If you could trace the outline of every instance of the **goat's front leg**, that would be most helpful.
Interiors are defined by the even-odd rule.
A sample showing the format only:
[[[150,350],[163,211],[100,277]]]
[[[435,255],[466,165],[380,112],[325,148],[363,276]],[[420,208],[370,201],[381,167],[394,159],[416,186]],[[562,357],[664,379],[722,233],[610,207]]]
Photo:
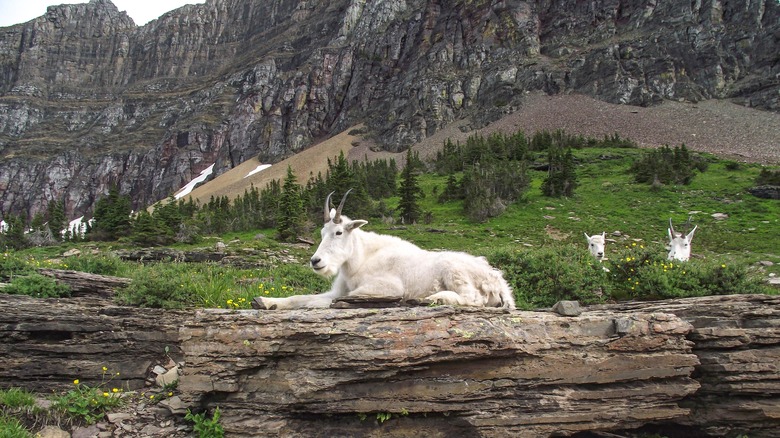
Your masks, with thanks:
[[[256,297],[252,302],[252,307],[256,309],[267,310],[285,310],[303,308],[328,308],[334,299],[342,295],[341,293],[332,290],[324,293],[308,295],[296,295],[282,298],[264,297]]]
[[[369,281],[365,282],[349,292],[347,295],[351,297],[370,298],[394,298],[403,299],[405,291],[402,283],[399,279],[392,277],[374,277]]]

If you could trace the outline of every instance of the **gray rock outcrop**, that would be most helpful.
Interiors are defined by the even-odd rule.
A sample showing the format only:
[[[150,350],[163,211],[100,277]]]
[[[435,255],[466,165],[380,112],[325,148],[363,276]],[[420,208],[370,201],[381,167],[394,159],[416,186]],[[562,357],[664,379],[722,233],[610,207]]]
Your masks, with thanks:
[[[685,428],[698,436],[728,436],[773,437],[780,426],[780,298],[773,295],[732,295],[589,307],[577,316],[560,316],[555,313],[440,307],[274,311],[208,309],[188,312],[120,307],[106,300],[42,299],[0,294],[0,387],[18,386],[45,391],[71,387],[73,378],[99,383],[102,366],[118,371],[130,389],[141,388],[151,379],[156,364],[169,363],[169,355],[182,365],[177,391],[177,409],[203,410],[221,407],[223,425],[230,436],[371,436],[566,436],[582,431],[614,433],[648,424],[660,431]]]
[[[472,127],[482,126],[520,107],[526,90],[543,90],[549,93],[579,92],[615,103],[649,106],[664,99],[695,101],[708,98],[730,98],[755,108],[780,111],[777,34],[780,30],[780,5],[775,1],[619,1],[578,2],[552,1],[439,2],[427,0],[358,1],[218,0],[179,8],[140,28],[108,0],[91,0],[88,4],[51,6],[43,17],[1,29],[0,40],[0,212],[33,215],[53,200],[63,200],[70,219],[90,212],[94,202],[114,184],[131,197],[136,210],[168,196],[213,163],[216,176],[253,156],[271,164],[358,123],[366,123],[372,136],[389,150],[398,150],[434,133],[451,121],[468,118]]]

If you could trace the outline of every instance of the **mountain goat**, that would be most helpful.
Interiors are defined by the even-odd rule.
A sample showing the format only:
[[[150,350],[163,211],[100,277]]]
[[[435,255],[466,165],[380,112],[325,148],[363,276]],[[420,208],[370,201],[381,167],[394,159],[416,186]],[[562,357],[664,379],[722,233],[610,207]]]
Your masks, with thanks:
[[[368,221],[351,219],[341,214],[348,192],[347,190],[337,209],[329,209],[332,192],[325,201],[324,219],[325,223],[321,231],[322,241],[310,261],[311,267],[317,274],[328,277],[335,277],[330,291],[311,295],[299,295],[281,298],[257,297],[253,303],[253,307],[265,309],[328,308],[334,299],[345,296],[386,298],[395,297],[404,300],[425,299],[439,304],[500,307],[514,309],[515,303],[512,291],[500,271],[490,266],[484,257],[477,257],[461,252],[444,251],[440,252],[424,250],[409,242],[394,236],[383,235],[361,230]]]
[[[675,232],[673,227],[671,218],[670,218],[668,231],[668,235],[670,240],[667,260],[689,261],[691,251],[691,243],[694,233],[698,227],[696,226],[686,235]]]
[[[605,231],[601,235],[595,234],[597,235],[589,236],[586,232],[585,234],[588,244],[589,251],[594,257],[600,261],[604,259],[605,242]]]

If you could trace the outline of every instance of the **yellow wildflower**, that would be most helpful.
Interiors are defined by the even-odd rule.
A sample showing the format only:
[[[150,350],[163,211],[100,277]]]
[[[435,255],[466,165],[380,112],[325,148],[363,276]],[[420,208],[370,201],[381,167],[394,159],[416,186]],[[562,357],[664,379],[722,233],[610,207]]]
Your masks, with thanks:
[[[79,384],[79,380],[77,379],[76,379],[73,381],[74,385],[78,385]]]

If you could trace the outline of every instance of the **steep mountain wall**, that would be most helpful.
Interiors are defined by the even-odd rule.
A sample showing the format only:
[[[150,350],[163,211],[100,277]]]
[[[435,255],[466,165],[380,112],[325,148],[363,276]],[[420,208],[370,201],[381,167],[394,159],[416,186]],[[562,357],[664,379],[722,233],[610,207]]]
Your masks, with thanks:
[[[582,93],[615,103],[648,106],[669,98],[691,101],[723,97],[770,111],[780,111],[780,5],[776,0],[744,1],[605,0],[588,2],[496,0],[490,1],[380,0],[208,0],[205,4],[184,6],[140,28],[108,0],[91,0],[89,4],[52,6],[43,17],[0,30],[0,212],[32,215],[53,200],[64,200],[68,217],[89,213],[94,202],[114,183],[140,208],[170,195],[214,162],[216,175],[252,157],[274,163],[354,124],[365,121],[372,135],[389,150],[401,150],[455,120],[467,118],[477,128],[520,108],[525,91],[543,90],[549,93]]]

